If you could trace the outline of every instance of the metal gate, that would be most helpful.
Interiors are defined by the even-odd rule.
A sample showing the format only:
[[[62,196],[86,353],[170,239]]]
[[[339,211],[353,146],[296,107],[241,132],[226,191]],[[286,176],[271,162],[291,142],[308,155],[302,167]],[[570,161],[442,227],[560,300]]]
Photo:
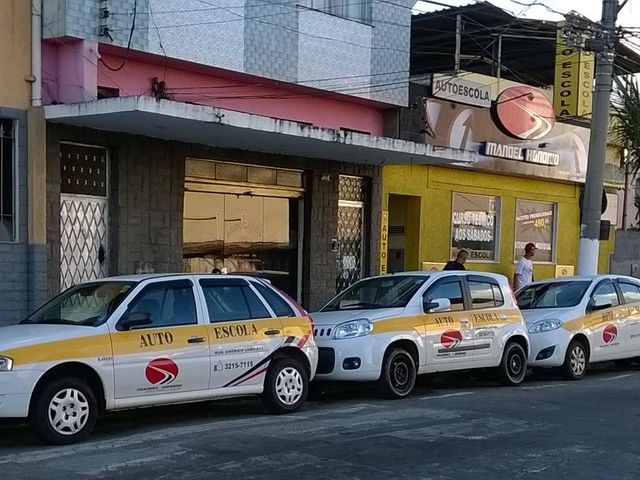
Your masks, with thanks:
[[[108,254],[108,208],[107,183],[108,161],[106,148],[64,143],[61,146],[60,161],[61,173],[60,224],[60,285],[62,290],[79,283],[107,276],[108,272],[106,259]]]
[[[364,181],[361,177],[339,176],[339,196],[337,229],[338,241],[336,291],[339,293],[362,278],[363,273],[364,219],[364,204],[365,200]]]

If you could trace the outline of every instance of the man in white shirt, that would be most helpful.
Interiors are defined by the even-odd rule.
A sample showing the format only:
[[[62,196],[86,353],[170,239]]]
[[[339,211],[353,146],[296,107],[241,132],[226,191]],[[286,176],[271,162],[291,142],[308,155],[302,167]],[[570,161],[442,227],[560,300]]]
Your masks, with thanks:
[[[518,263],[514,275],[514,289],[517,290],[525,286],[533,281],[533,266],[532,259],[537,248],[534,243],[528,243],[525,247],[525,253]]]

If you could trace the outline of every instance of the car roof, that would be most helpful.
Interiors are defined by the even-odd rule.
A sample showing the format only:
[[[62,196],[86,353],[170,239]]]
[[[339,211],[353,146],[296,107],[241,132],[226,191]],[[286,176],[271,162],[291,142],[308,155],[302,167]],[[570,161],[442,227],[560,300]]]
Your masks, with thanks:
[[[417,276],[421,276],[434,278],[450,276],[473,275],[482,275],[491,277],[495,279],[500,279],[507,278],[500,274],[491,272],[487,272],[467,270],[429,271],[420,270],[422,271],[412,271],[402,272],[384,275],[379,277]]]
[[[190,278],[194,277],[199,278],[215,278],[234,279],[257,280],[270,283],[268,280],[263,279],[259,276],[247,275],[212,274],[202,273],[154,273],[152,274],[138,274],[115,276],[105,277],[82,283],[108,282],[112,281],[127,282],[135,282],[137,283],[145,281],[166,278]]]
[[[640,279],[628,276],[623,275],[609,274],[600,274],[598,275],[580,275],[559,277],[546,279],[533,282],[531,284],[542,284],[552,282],[560,282],[583,281],[587,281],[591,282],[606,279],[610,279],[629,280],[636,283],[640,282]]]

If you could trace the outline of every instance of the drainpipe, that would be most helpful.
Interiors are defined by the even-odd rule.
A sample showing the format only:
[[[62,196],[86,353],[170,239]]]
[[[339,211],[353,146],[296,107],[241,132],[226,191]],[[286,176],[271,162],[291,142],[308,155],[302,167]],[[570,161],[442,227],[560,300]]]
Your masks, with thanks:
[[[31,103],[33,107],[38,107],[42,105],[41,53],[42,31],[42,0],[32,0],[31,31],[31,57],[32,63],[31,67],[32,83],[32,99]]]

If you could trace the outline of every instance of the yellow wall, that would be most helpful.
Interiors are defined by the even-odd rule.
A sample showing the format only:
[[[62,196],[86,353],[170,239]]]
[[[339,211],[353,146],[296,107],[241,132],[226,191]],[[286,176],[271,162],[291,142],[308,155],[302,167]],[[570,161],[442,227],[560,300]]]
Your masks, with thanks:
[[[25,77],[31,75],[31,2],[27,0],[1,0],[2,10],[0,14],[0,106],[14,108],[25,109],[29,106],[31,93],[31,84],[25,81]]]
[[[408,242],[406,256],[406,270],[420,270],[422,262],[445,262],[450,259],[451,233],[452,192],[491,195],[501,197],[501,207],[499,235],[499,260],[493,263],[467,262],[467,269],[502,273],[511,279],[515,267],[514,258],[516,199],[525,199],[554,202],[558,205],[555,256],[557,265],[576,265],[579,240],[579,189],[577,185],[560,183],[537,179],[511,177],[473,171],[421,165],[384,166],[384,181],[383,210],[388,210],[390,194],[409,195],[421,198],[419,246],[417,252],[412,252]],[[608,259],[613,247],[613,241],[601,243],[599,271],[608,272]],[[555,277],[555,264],[535,264],[535,279]]]

